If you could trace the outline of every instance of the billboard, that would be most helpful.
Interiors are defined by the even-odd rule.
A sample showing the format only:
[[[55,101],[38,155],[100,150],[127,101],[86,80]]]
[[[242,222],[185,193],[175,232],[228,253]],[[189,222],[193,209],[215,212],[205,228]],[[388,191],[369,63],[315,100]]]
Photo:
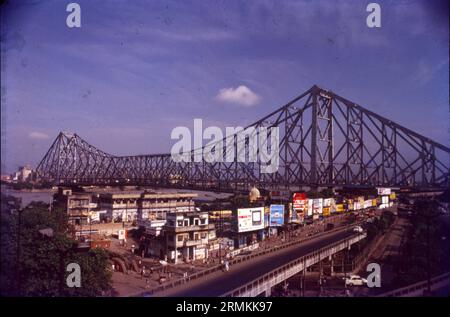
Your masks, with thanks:
[[[391,188],[377,188],[378,195],[390,195],[391,193]]]
[[[313,199],[313,215],[316,214],[322,214],[323,212],[323,199],[321,198],[316,198],[318,199]]]
[[[313,214],[313,199],[308,199],[307,215],[310,216],[314,215]]]
[[[257,230],[264,229],[264,207],[257,207],[255,208],[244,208],[238,209],[238,232],[244,232],[253,231]]]
[[[330,216],[331,211],[331,207],[327,206],[328,207],[323,207],[323,216],[328,217],[326,216]]]
[[[391,192],[390,197],[389,195],[390,200],[395,200],[396,198],[396,193],[395,192]]]
[[[282,226],[284,223],[284,205],[270,205],[270,227]]]
[[[302,222],[307,212],[308,204],[308,200],[305,193],[294,193],[293,198],[293,211],[296,215],[298,221]]]
[[[339,212],[343,212],[345,211],[344,204],[337,204],[336,207],[336,211]]]
[[[369,200],[365,200],[364,203],[364,209],[372,207],[372,201],[371,199]]]
[[[331,206],[332,198],[324,198],[323,201],[323,207],[329,207]]]

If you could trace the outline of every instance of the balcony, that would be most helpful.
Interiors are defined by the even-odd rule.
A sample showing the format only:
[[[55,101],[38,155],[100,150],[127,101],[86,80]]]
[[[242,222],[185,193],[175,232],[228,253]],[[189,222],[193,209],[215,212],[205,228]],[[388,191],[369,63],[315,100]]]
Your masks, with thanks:
[[[166,225],[165,228],[166,230],[177,233],[185,232],[196,231],[212,230],[215,228],[214,224],[205,224],[203,225],[199,225],[183,226],[173,227],[175,226],[170,226]]]

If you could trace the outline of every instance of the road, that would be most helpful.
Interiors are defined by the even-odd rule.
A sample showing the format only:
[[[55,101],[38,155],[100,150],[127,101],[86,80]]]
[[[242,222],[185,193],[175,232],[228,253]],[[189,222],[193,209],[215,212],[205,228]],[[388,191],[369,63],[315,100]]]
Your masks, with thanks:
[[[164,297],[168,296],[173,297],[190,297],[205,296],[216,297],[247,283],[266,273],[302,256],[340,240],[355,235],[345,227],[340,231],[334,232],[299,244],[240,263],[233,265],[227,273],[219,271],[201,278],[165,291],[153,295],[155,296]]]

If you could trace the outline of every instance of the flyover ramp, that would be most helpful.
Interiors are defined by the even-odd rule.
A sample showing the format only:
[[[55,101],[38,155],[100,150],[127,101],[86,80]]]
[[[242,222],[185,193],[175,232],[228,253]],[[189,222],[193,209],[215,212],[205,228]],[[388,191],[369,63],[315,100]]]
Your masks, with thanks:
[[[324,235],[272,253],[257,257],[247,261],[236,264],[230,267],[230,272],[225,272],[219,271],[167,290],[153,294],[153,296],[163,297],[167,296],[174,297],[190,297],[207,296],[216,297],[227,293],[258,278],[263,275],[303,256],[337,242],[358,235],[344,227],[343,230]]]

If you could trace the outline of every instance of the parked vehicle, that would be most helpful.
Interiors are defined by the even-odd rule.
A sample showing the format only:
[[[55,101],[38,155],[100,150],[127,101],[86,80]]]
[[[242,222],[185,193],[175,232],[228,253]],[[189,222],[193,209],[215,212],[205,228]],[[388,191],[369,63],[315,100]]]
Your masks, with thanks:
[[[363,228],[361,226],[357,226],[353,228],[353,232],[361,233],[364,232]]]
[[[367,284],[367,280],[357,275],[351,275],[350,277],[346,278],[345,279],[345,285],[348,286],[362,286],[366,284]]]

